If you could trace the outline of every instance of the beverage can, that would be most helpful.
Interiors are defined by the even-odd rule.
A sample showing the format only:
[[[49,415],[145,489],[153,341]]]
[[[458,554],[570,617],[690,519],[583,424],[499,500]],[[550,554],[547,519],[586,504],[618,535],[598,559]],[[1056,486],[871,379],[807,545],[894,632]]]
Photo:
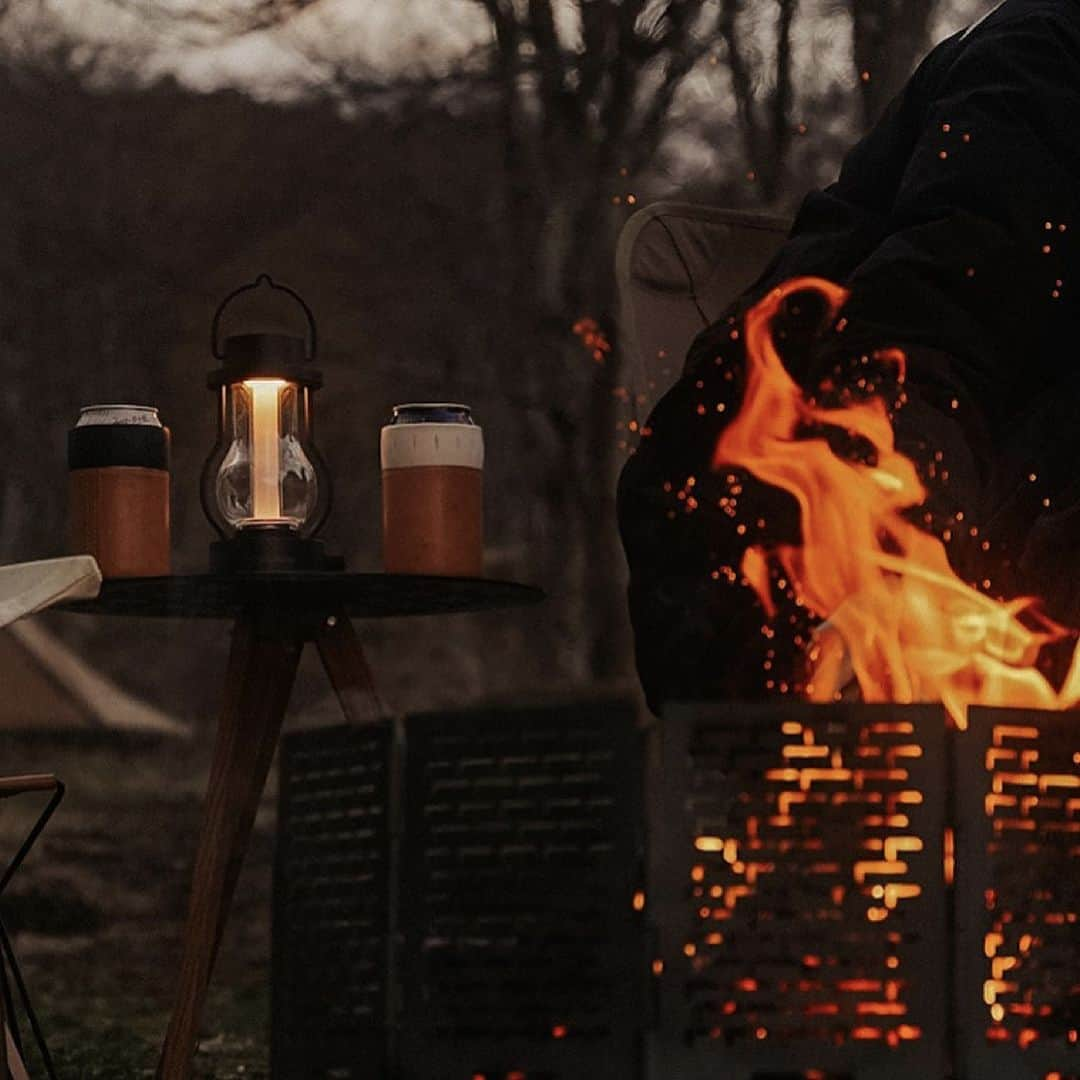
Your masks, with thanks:
[[[483,483],[484,446],[482,430],[475,422],[467,405],[449,403],[415,403],[395,406],[392,421],[381,430],[381,453],[383,504],[383,559],[386,572],[471,577],[483,574]]]
[[[69,543],[72,553],[94,555],[105,577],[162,576],[170,572],[169,473],[170,436],[154,407],[134,405],[96,405],[83,408],[68,438],[69,494]]]

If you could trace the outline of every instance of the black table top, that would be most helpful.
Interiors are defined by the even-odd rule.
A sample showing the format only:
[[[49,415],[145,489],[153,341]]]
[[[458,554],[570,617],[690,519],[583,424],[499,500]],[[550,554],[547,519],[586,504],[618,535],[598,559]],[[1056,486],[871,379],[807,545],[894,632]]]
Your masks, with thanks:
[[[517,583],[487,579],[313,571],[264,574],[209,574],[105,580],[96,599],[67,602],[56,607],[60,610],[95,614],[197,618],[233,618],[245,612],[279,612],[292,615],[319,616],[342,612],[361,619],[474,612],[534,604],[545,598],[541,589]]]

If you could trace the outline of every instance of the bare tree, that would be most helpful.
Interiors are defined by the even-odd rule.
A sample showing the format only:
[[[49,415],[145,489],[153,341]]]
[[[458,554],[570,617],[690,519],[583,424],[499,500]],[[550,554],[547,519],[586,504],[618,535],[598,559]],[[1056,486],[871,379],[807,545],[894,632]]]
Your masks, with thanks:
[[[927,48],[932,20],[940,0],[848,0],[853,30],[853,56],[861,87],[864,126],[869,128],[879,117],[891,98],[898,92]]]
[[[615,336],[615,301],[611,254],[633,179],[655,166],[679,87],[713,46],[717,30],[717,7],[708,0],[575,0],[557,9],[551,0],[477,0],[492,26],[491,73],[498,87],[504,148],[505,213],[515,245],[525,241],[533,257],[517,262],[517,287],[533,291],[547,314],[567,328],[580,316],[590,318],[590,359],[579,360],[567,349],[567,362],[586,375],[563,390],[580,394],[584,403],[567,403],[551,386],[535,388],[536,396],[548,393],[547,419],[560,447],[554,467],[577,471],[556,512],[573,521],[564,541],[580,555],[566,583],[580,601],[578,620],[585,629],[586,674],[603,679],[624,671],[626,657],[620,563],[616,547],[613,504],[621,359]]]
[[[739,0],[721,0],[720,30],[727,48],[727,58],[738,119],[746,149],[746,156],[764,201],[769,204],[776,203],[784,188],[785,171],[793,133],[792,109],[794,101],[793,72],[793,33],[799,0],[776,0],[776,46],[774,71],[771,80],[765,79],[751,65],[742,35],[739,18],[743,5]],[[763,84],[768,88],[760,96],[754,86]]]

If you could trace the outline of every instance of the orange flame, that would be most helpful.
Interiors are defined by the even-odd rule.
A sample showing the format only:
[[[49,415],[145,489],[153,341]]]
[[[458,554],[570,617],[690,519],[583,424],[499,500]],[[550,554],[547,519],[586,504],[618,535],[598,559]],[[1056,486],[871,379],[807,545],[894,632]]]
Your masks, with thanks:
[[[1071,708],[1080,698],[1080,664],[1076,655],[1060,692],[1034,666],[1042,647],[1070,633],[1047,619],[1030,597],[999,603],[965,584],[950,567],[943,542],[907,521],[901,512],[923,504],[927,495],[913,462],[897,450],[889,410],[880,394],[826,409],[807,397],[785,369],[772,337],[772,321],[790,295],[810,289],[822,296],[834,320],[849,296],[844,288],[819,278],[796,278],[775,289],[746,315],[746,385],[742,407],[718,440],[712,467],[741,467],[796,498],[801,512],[802,544],[747,549],[742,571],[769,615],[775,611],[770,570],[780,569],[805,607],[824,621],[808,651],[810,677],[804,692],[811,701],[830,702],[854,679],[864,702],[941,702],[961,729],[971,704],[1050,709]],[[869,464],[839,457],[819,433],[822,427],[844,430],[874,448]],[[876,353],[875,361],[892,367],[903,382],[906,358],[893,348]]]

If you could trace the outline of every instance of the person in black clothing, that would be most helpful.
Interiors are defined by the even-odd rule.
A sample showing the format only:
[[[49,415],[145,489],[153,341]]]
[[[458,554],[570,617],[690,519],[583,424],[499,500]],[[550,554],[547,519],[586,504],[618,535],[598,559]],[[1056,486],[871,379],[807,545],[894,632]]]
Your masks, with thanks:
[[[915,460],[929,489],[933,526],[941,534],[958,509],[979,528],[979,545],[950,547],[950,559],[969,578],[992,559],[996,591],[1034,591],[1057,619],[1080,621],[1080,374],[1077,338],[1080,310],[1080,0],[1006,0],[985,19],[934,48],[871,133],[850,152],[834,185],[806,197],[784,247],[759,280],[690,348],[682,378],[657,405],[619,481],[619,525],[630,569],[629,597],[640,677],[653,710],[674,699],[765,696],[783,681],[794,682],[806,628],[797,622],[784,649],[750,590],[716,567],[737,567],[748,541],[719,502],[732,490],[729,477],[708,467],[720,429],[738,408],[743,370],[741,316],[770,289],[794,276],[815,275],[843,284],[851,294],[842,312],[844,331],[817,322],[812,304],[793,306],[777,329],[786,366],[809,394],[874,350],[895,345],[907,354],[907,404],[895,417],[898,446]],[[791,497],[740,473],[736,480],[743,506],[768,508],[768,541],[798,540],[798,511]],[[689,482],[695,512],[686,512]]]

